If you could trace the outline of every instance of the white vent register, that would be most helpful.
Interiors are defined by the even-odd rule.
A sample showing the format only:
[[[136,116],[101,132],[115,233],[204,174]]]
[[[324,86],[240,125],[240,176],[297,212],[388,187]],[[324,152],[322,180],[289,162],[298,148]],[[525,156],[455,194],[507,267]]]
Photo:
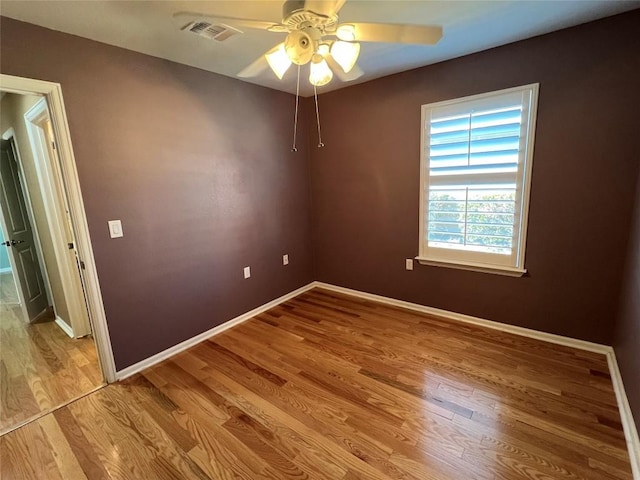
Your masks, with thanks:
[[[183,31],[187,31],[211,40],[222,41],[226,40],[232,36],[243,33],[243,32],[230,26],[222,24],[214,24],[204,21],[194,21],[182,28]]]

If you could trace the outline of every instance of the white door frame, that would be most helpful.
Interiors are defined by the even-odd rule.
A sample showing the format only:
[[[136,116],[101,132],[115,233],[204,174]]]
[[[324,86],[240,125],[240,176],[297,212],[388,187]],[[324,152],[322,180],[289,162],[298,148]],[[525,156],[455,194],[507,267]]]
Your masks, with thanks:
[[[61,283],[69,318],[56,320],[61,327],[73,337],[78,338],[88,335],[91,331],[88,321],[85,301],[75,255],[75,238],[69,236],[65,225],[69,224],[66,212],[68,208],[61,173],[56,160],[49,152],[49,139],[41,123],[50,119],[46,98],[42,97],[24,114],[24,118],[35,164],[38,181],[43,198],[47,222],[51,236]],[[64,321],[68,322],[72,331],[65,329]],[[72,250],[67,247],[68,243],[73,245]]]
[[[56,139],[60,164],[60,173],[69,203],[70,212],[74,227],[76,246],[80,260],[84,263],[85,269],[81,271],[83,277],[90,320],[104,379],[110,383],[116,380],[114,360],[106,318],[88,226],[66,114],[61,87],[58,83],[0,74],[0,88],[10,93],[25,94],[40,94],[46,97]]]
[[[30,222],[32,231],[34,235],[34,244],[36,251],[37,257],[43,277],[45,289],[49,305],[53,305],[55,310],[55,305],[50,284],[39,233],[36,223],[33,207],[31,200],[31,196],[27,182],[20,151],[13,126],[2,134],[2,139],[11,141],[16,158],[15,159],[18,165],[19,179],[22,189],[27,210],[27,216]],[[18,277],[16,279],[16,287],[20,286]],[[28,316],[22,316],[27,323],[29,321]],[[22,298],[20,291],[19,298]]]

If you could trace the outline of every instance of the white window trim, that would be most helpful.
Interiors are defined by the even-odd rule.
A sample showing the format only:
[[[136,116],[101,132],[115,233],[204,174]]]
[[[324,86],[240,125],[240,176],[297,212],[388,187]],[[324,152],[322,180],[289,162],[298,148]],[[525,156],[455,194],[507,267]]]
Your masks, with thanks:
[[[527,234],[534,146],[537,114],[539,83],[526,85],[449,100],[422,105],[421,109],[420,154],[420,181],[419,234],[419,255],[415,258],[422,265],[445,267],[512,276],[523,276],[527,271],[525,267],[525,255]],[[521,224],[516,261],[512,264],[506,265],[487,263],[464,259],[465,251],[458,251],[451,255],[452,249],[440,249],[446,253],[441,257],[436,257],[426,254],[426,233],[425,216],[427,212],[426,201],[427,188],[429,176],[428,161],[425,146],[425,128],[428,110],[463,102],[469,102],[513,92],[527,90],[531,90],[531,100],[527,130],[528,142],[524,156],[525,166],[521,173],[524,178],[518,183],[523,189],[521,208],[516,214],[521,216]],[[459,258],[452,258],[455,254]]]
[[[484,273],[490,273],[516,277],[520,277],[527,273],[526,269],[517,268],[505,266],[500,266],[485,264],[469,262],[462,263],[451,260],[446,261],[438,260],[434,260],[422,257],[415,257],[416,260],[422,265],[451,268]]]

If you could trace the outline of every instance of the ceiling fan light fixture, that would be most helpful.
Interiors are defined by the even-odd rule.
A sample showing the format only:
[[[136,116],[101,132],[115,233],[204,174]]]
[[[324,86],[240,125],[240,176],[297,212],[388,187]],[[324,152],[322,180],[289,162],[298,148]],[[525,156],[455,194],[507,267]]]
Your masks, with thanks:
[[[266,54],[265,55],[267,61],[272,70],[280,80],[284,75],[291,65],[292,63],[287,54],[283,42],[274,49]]]
[[[333,58],[340,66],[344,71],[346,73],[350,72],[354,66],[358,58],[360,51],[360,43],[352,43],[344,41],[335,41],[331,47],[331,54]]]
[[[352,25],[344,24],[339,26],[336,30],[336,35],[340,40],[347,41],[355,41],[355,27]]]
[[[330,53],[330,47],[327,43],[323,43],[319,45],[317,52],[317,54],[322,56],[323,57],[324,57]]]
[[[326,62],[322,57],[318,57],[321,59],[318,61],[312,61],[310,65],[310,73],[309,80],[312,85],[317,86],[322,86],[327,84],[331,81],[333,77],[333,73]]]

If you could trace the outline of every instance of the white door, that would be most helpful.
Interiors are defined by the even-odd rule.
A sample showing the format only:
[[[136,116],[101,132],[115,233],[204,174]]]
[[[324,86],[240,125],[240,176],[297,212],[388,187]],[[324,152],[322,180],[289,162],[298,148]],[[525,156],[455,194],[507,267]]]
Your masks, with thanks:
[[[6,223],[7,239],[0,248],[7,248],[14,264],[14,273],[17,277],[17,281],[29,322],[48,308],[48,301],[44,284],[42,271],[36,252],[33,231],[27,213],[27,207],[19,176],[19,170],[12,142],[5,140],[1,140],[0,147],[0,205],[3,217]]]

